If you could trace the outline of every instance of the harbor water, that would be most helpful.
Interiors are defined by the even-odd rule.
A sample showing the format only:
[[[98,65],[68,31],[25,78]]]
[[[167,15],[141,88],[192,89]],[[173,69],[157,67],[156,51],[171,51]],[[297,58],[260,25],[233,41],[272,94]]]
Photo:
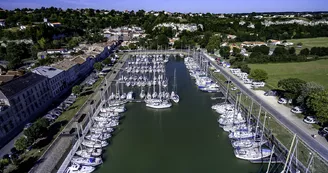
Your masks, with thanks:
[[[180,97],[180,102],[165,110],[157,110],[145,107],[145,103],[130,103],[126,105],[127,110],[121,122],[110,141],[110,145],[106,149],[103,155],[104,164],[98,167],[96,172],[101,173],[185,173],[197,173],[202,172],[211,173],[215,172],[228,173],[257,173],[263,165],[259,164],[251,164],[250,162],[237,159],[234,155],[233,150],[227,133],[220,128],[217,122],[218,114],[211,109],[211,105],[221,100],[210,100],[215,94],[204,93],[198,90],[192,79],[191,79],[182,59],[177,59],[171,58],[166,67],[166,74],[170,81],[170,88],[173,82],[174,69],[176,69],[178,93]],[[135,94],[138,98],[139,93]]]

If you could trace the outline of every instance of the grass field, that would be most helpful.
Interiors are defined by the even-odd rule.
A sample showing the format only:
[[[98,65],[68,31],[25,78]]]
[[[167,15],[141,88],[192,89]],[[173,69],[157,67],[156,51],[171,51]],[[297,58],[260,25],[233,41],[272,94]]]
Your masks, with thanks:
[[[316,82],[328,88],[328,60],[319,60],[317,61],[306,62],[290,63],[285,63],[263,64],[249,64],[249,65],[251,69],[262,69],[266,71],[269,75],[269,79],[267,81],[267,85],[272,88],[277,88],[277,84],[279,80],[286,78],[298,78],[309,82],[312,81]]]
[[[320,37],[316,38],[310,38],[298,39],[294,39],[288,40],[286,41],[294,43],[294,47],[296,48],[296,52],[299,53],[301,49],[307,48],[311,49],[313,47],[328,47],[328,37]],[[298,48],[297,45],[299,43],[303,43],[302,48]]]

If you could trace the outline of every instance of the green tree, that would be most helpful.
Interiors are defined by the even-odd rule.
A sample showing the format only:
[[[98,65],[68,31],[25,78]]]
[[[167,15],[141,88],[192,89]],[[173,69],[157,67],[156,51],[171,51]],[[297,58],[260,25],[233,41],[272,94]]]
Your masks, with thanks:
[[[111,63],[111,59],[109,58],[107,58],[102,61],[105,65],[109,65]]]
[[[72,88],[72,93],[76,95],[79,95],[81,93],[82,89],[83,88],[79,85],[77,85]]]
[[[222,46],[224,47],[221,47],[219,52],[222,57],[227,58],[230,56],[230,47],[226,46]]]
[[[284,89],[287,94],[285,95],[290,99],[295,99],[300,95],[302,87],[302,85],[306,84],[306,82],[300,79],[296,78],[286,78],[288,79],[283,79],[278,81],[278,87]]]
[[[128,47],[129,47],[129,49],[133,50],[137,49],[137,45],[134,43],[130,43]]]
[[[235,57],[238,53],[239,55],[241,51],[239,48],[235,47],[233,47],[233,54]]]
[[[289,54],[294,55],[296,52],[295,48],[293,47],[292,47],[288,49]]]
[[[42,37],[39,41],[38,39],[38,43],[41,49],[44,50],[45,48],[46,42],[45,38]]]
[[[308,56],[310,54],[310,50],[307,48],[303,49],[302,49],[299,54],[302,55]]]
[[[312,113],[313,112],[321,123],[328,123],[328,90],[323,90],[325,91],[315,92],[310,94],[307,100],[306,104]]]
[[[241,71],[249,74],[251,70],[251,68],[246,64],[242,64],[240,67]]]
[[[98,62],[93,65],[94,69],[98,70],[96,71],[101,71],[102,70],[102,66],[101,62]]]
[[[29,145],[28,139],[24,136],[21,137],[16,140],[14,145],[17,150],[22,151],[26,149]]]
[[[218,35],[215,35],[211,36],[206,47],[207,51],[211,53],[214,53],[215,50],[219,49],[221,41],[220,42],[220,37]]]
[[[301,104],[302,105],[306,105],[306,101],[310,94],[323,91],[324,90],[324,86],[321,85],[317,83],[313,82],[308,82],[306,83],[301,86],[301,90],[300,94],[297,99],[297,103]]]
[[[255,70],[251,70],[249,77],[255,81],[260,82],[260,81],[264,81],[268,79],[268,74],[265,70],[259,69],[253,69]]]

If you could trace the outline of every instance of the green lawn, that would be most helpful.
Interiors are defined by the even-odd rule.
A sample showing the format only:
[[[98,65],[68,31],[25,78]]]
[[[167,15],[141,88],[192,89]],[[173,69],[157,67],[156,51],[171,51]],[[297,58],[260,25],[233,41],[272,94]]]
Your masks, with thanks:
[[[272,88],[277,88],[277,84],[279,80],[286,78],[298,78],[307,81],[313,81],[318,83],[328,88],[328,60],[319,60],[315,61],[308,62],[286,63],[282,63],[260,64],[249,64],[249,65],[251,69],[262,69],[269,73],[269,79],[267,80],[267,84]]]
[[[286,41],[294,43],[294,47],[296,48],[296,52],[299,53],[301,49],[307,48],[311,49],[313,47],[328,47],[328,37],[320,37],[316,38],[310,38],[298,39],[294,39],[288,40]],[[297,45],[297,43],[303,43],[302,48],[298,48]]]
[[[319,37],[317,38],[310,38],[298,39],[294,39],[288,40],[286,41],[294,43],[295,46],[297,46],[297,43],[303,43],[303,44],[302,48],[309,47],[307,48],[312,47],[328,47],[328,37]]]

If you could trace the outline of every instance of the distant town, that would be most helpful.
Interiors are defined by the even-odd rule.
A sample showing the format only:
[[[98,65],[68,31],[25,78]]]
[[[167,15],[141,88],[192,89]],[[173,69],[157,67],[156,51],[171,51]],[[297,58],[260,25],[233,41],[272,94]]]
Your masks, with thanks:
[[[0,145],[1,149],[0,172],[61,172],[66,162],[74,148],[79,137],[85,135],[83,130],[89,128],[89,122],[100,120],[90,117],[104,109],[117,97],[111,93],[118,93],[118,101],[127,100],[123,105],[129,101],[124,89],[135,86],[140,94],[139,102],[146,102],[146,106],[155,109],[162,106],[168,108],[179,101],[177,85],[180,85],[179,75],[185,74],[166,64],[174,58],[183,58],[189,74],[196,80],[197,89],[212,93],[223,92],[227,100],[234,103],[211,107],[220,114],[225,114],[225,110],[244,111],[243,115],[247,116],[252,114],[253,103],[259,104],[254,115],[258,115],[255,135],[251,137],[264,136],[274,141],[267,147],[271,149],[275,144],[281,154],[288,156],[279,162],[291,165],[289,147],[295,133],[302,142],[301,152],[314,153],[317,160],[322,160],[314,172],[326,172],[328,157],[328,89],[327,75],[328,63],[328,12],[292,12],[233,14],[193,13],[183,13],[163,11],[127,11],[84,9],[65,9],[50,7],[51,8],[31,9],[26,8],[11,10],[0,9]],[[151,92],[166,95],[166,100],[154,103],[147,101],[147,94]],[[309,157],[305,156],[297,161],[303,164],[302,170],[308,171],[307,166],[312,164]],[[267,113],[271,115],[272,127],[265,131]],[[173,80],[173,99],[167,87]],[[119,124],[119,118],[111,118],[109,123]],[[259,122],[264,124],[260,134],[258,130]],[[108,118],[115,109],[108,108]],[[270,150],[265,157],[273,156]],[[122,111],[125,107],[114,107]],[[244,157],[239,154],[235,153],[237,158]],[[91,144],[97,145],[98,138]],[[246,117],[247,123],[253,118]],[[37,162],[40,158],[44,159],[42,163]],[[220,96],[212,96],[213,101]],[[267,158],[264,163],[272,163]],[[90,173],[96,168],[88,168]],[[131,88],[129,98],[133,96]],[[77,158],[76,163],[83,162]],[[232,126],[231,131],[238,129]],[[277,131],[273,128],[286,130]],[[245,123],[243,118],[240,123]],[[245,98],[241,100],[243,93]]]

